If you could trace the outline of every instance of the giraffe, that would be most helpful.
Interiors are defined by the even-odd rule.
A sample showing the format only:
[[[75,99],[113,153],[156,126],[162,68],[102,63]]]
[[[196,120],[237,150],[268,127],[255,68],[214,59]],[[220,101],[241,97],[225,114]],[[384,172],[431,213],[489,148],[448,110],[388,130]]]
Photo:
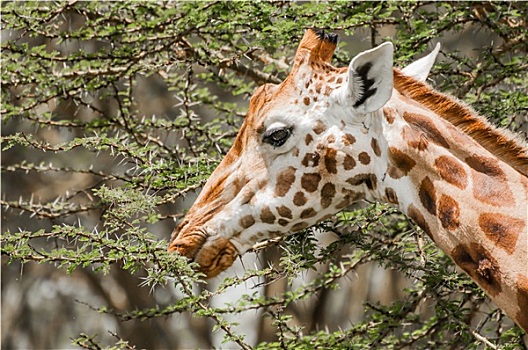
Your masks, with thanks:
[[[212,174],[184,219],[173,231],[169,251],[177,252],[198,263],[207,277],[214,277],[232,265],[233,261],[259,241],[301,230],[330,217],[352,203],[362,200],[386,202],[395,206],[425,231],[437,246],[476,282],[498,306],[524,330],[528,333],[528,248],[527,225],[528,151],[523,143],[503,130],[496,129],[469,107],[449,96],[434,90],[424,82],[440,48],[402,70],[393,67],[393,46],[389,41],[357,55],[347,67],[337,68],[330,64],[337,41],[337,35],[308,28],[298,47],[290,74],[280,85],[266,84],[257,88],[250,101],[248,112],[231,149]]]

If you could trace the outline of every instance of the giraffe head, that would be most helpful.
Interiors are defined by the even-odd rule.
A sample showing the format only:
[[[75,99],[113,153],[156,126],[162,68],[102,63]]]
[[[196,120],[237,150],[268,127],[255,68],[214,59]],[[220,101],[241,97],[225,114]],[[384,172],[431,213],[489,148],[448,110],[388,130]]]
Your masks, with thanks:
[[[213,277],[230,266],[238,255],[244,253],[257,241],[298,231],[329,217],[353,202],[363,198],[373,198],[372,192],[376,191],[376,180],[373,176],[371,158],[380,153],[378,141],[367,137],[368,132],[365,123],[369,116],[381,115],[381,109],[391,96],[393,89],[393,45],[386,43],[357,55],[347,68],[336,68],[329,64],[337,43],[337,36],[309,29],[305,34],[297,50],[291,73],[280,85],[266,84],[258,88],[252,97],[245,120],[231,149],[213,173],[185,218],[173,232],[169,249],[188,257],[198,263],[207,277]]]

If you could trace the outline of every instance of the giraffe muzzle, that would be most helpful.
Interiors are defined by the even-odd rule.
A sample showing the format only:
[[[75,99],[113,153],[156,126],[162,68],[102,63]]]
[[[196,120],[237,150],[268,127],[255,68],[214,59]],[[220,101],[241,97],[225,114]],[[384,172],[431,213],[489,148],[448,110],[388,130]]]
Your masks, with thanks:
[[[200,267],[199,271],[205,274],[208,279],[214,277],[231,266],[238,255],[238,251],[235,247],[228,239],[221,237],[215,237],[209,236],[201,232],[197,232],[187,235],[181,235],[172,242],[168,249],[169,252],[176,252],[183,256],[187,257],[191,261],[198,263]]]

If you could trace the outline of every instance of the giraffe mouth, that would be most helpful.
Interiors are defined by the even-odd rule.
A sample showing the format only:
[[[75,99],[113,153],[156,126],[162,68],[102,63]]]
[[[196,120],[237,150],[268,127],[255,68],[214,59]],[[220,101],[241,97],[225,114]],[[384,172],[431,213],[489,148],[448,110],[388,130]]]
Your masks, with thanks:
[[[236,258],[239,254],[234,244],[228,239],[221,237],[212,237],[201,231],[197,231],[193,233],[183,236],[181,235],[172,242],[168,249],[169,252],[176,252],[186,257],[191,261],[199,264],[199,271],[205,274],[208,279],[216,276],[231,266]]]

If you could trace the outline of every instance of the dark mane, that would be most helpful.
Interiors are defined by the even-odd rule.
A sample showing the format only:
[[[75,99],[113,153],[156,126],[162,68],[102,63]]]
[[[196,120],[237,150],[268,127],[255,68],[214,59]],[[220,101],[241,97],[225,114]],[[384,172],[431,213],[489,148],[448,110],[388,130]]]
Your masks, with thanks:
[[[505,130],[499,129],[492,125],[485,119],[477,114],[474,110],[451,97],[431,89],[425,84],[405,75],[398,70],[394,68],[394,87],[402,94],[418,102],[448,121],[465,133],[471,137],[490,152],[511,166],[524,176],[528,177],[528,149],[519,141],[513,136]]]

